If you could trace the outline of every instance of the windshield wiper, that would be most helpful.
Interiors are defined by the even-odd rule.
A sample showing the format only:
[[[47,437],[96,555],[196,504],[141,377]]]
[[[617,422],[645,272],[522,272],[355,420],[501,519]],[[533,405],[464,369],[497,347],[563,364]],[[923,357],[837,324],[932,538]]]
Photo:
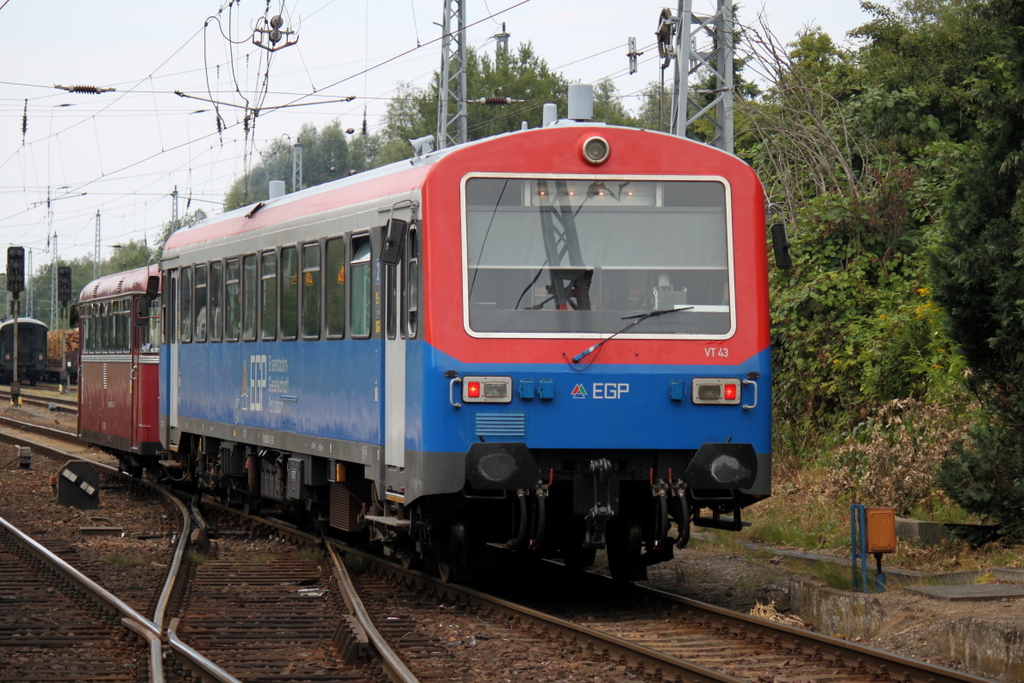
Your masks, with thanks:
[[[622,329],[605,338],[576,355],[571,360],[574,364],[577,363],[588,355],[599,349],[603,345],[617,336],[626,332],[642,322],[650,318],[680,311],[692,310],[692,306],[661,310],[653,310],[646,313],[622,317],[622,320],[633,320],[629,324]]]

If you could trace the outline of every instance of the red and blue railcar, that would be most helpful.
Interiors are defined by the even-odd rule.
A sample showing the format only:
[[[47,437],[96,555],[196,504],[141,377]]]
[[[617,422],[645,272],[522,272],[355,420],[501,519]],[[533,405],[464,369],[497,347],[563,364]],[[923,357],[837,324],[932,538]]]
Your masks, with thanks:
[[[153,462],[161,450],[158,410],[160,325],[157,313],[150,315],[148,303],[158,296],[158,267],[154,265],[98,278],[82,290],[76,309],[79,324],[78,431],[80,438],[118,455],[123,467],[135,472]]]
[[[686,541],[691,523],[738,530],[743,508],[770,495],[770,366],[764,195],[753,170],[734,156],[695,142],[655,132],[569,121],[450,148],[227,213],[171,235],[162,258],[165,336],[161,351],[160,434],[176,469],[231,497],[275,500],[321,510],[333,526],[349,533],[368,530],[402,559],[432,558],[444,570],[465,568],[482,543],[496,543],[581,565],[592,561],[596,549],[607,548],[613,573],[634,579]]]

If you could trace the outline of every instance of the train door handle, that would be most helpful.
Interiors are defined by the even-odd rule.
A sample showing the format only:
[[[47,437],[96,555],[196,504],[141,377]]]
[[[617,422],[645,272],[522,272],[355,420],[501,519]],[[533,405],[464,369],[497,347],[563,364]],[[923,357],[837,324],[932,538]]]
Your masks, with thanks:
[[[449,390],[449,394],[450,404],[455,408],[461,408],[462,406],[461,402],[457,402],[454,397],[455,385],[461,385],[463,379],[456,377],[451,380]]]
[[[753,403],[749,405],[744,404],[742,407],[743,409],[748,410],[756,408],[758,401],[758,386],[756,382],[751,380],[744,379],[742,383],[745,385],[749,385],[753,386],[754,394]]]

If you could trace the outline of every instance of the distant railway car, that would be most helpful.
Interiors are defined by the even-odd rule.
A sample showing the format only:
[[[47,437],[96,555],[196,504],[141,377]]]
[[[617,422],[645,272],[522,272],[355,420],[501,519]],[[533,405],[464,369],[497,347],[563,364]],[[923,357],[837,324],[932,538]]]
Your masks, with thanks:
[[[79,361],[79,332],[78,328],[58,330],[50,330],[47,334],[47,360],[45,377],[48,381],[57,382],[61,381],[62,362],[67,370],[70,383],[77,383]],[[62,352],[62,342],[64,347]]]
[[[138,470],[145,458],[154,456],[160,449],[158,426],[158,370],[160,333],[158,309],[147,304],[154,299],[158,302],[158,270],[155,265],[99,278],[90,283],[82,290],[77,310],[79,321],[81,358],[80,362],[78,430],[80,438],[117,454],[124,469]]]
[[[688,540],[690,524],[739,530],[742,508],[770,495],[770,372],[764,195],[753,170],[736,157],[692,141],[655,132],[565,121],[442,150],[218,216],[171,235],[162,258],[165,333],[161,356],[160,427],[178,478],[185,473],[230,496],[269,499],[321,511],[340,531],[367,531],[403,561],[435,561],[443,575],[469,568],[481,544],[494,543],[584,566],[604,547],[615,576],[637,578]]]
[[[40,321],[32,318],[17,318],[18,347],[17,352],[18,379],[21,384],[34,385],[44,377],[47,361],[47,340],[48,326]],[[15,320],[9,319],[0,324],[0,382],[11,383],[14,373],[14,334]]]

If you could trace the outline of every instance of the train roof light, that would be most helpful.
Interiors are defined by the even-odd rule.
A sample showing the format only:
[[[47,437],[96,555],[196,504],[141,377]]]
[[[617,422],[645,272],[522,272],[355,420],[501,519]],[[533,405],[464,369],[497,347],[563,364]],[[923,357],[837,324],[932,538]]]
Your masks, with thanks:
[[[584,159],[589,163],[593,165],[603,164],[610,157],[610,147],[607,141],[603,138],[599,136],[593,136],[584,140],[581,146],[581,153]]]

